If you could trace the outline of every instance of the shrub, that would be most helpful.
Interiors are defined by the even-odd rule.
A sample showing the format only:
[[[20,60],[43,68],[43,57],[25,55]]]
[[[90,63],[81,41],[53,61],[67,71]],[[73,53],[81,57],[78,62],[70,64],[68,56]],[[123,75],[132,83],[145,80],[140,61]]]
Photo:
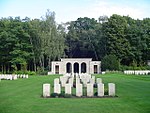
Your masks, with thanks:
[[[33,71],[15,71],[14,74],[23,74],[32,75],[32,76],[37,74]]]
[[[134,66],[136,67],[130,66],[121,65],[120,68],[121,71],[128,70],[150,70],[150,66],[144,66],[140,67]]]
[[[43,71],[41,70],[36,72],[38,73],[36,74],[41,75],[47,75],[48,73],[48,71]]]
[[[31,71],[27,71],[28,76],[29,75],[33,75],[31,76],[36,75],[36,72],[32,71]]]
[[[146,70],[150,70],[150,66],[145,66]]]

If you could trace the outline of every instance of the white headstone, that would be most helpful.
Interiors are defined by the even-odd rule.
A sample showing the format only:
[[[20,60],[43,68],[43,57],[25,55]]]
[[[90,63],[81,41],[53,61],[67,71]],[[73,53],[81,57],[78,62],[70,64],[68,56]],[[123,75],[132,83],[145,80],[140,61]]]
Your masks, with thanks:
[[[95,79],[93,78],[91,78],[90,81],[91,84],[95,84]]]
[[[8,75],[11,81],[12,79],[13,81],[13,76],[12,75]]]
[[[61,89],[60,84],[54,84],[54,93],[60,94],[61,93]]]
[[[69,85],[70,83],[73,88],[73,82],[74,78],[69,78]]]
[[[12,75],[13,79],[13,80],[17,80],[17,75]]]
[[[93,96],[93,84],[87,84],[87,96],[89,97]]]
[[[82,78],[82,80],[84,87],[87,87],[87,82],[88,84],[89,80],[88,78]]]
[[[28,78],[28,75],[26,75],[26,78]]]
[[[46,83],[48,84],[43,84],[43,97],[49,97],[50,95],[50,84]]]
[[[59,84],[59,78],[55,78],[54,81],[54,85],[57,84]]]
[[[81,97],[83,94],[83,89],[81,88],[83,88],[82,85],[83,84],[76,84],[76,96]]]
[[[98,88],[97,87],[98,92],[98,96],[104,96],[104,84],[102,83],[97,84]]]
[[[76,78],[76,84],[80,84],[80,78]]]
[[[61,76],[60,79],[62,87],[65,87],[65,85],[67,81],[68,77],[64,76]]]
[[[101,78],[97,78],[96,81],[97,84],[102,83],[102,79]]]
[[[94,81],[95,83],[95,76],[92,76],[92,78]]]
[[[115,84],[113,83],[108,83],[109,92],[108,90],[109,97],[110,96],[115,96]]]
[[[71,94],[72,90],[71,92],[71,84],[65,84],[65,94]]]
[[[24,73],[23,78],[26,78],[25,74]]]
[[[103,71],[102,74],[103,74],[107,73]]]

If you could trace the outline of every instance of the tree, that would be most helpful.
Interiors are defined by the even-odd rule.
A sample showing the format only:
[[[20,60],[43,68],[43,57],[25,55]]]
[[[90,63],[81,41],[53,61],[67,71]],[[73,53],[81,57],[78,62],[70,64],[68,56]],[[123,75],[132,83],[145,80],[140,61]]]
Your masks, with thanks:
[[[126,36],[125,32],[127,28],[127,22],[124,18],[120,16],[115,14],[116,15],[112,15],[108,20],[108,22],[103,23],[102,27],[103,35],[102,40],[101,38],[103,45],[103,50],[105,51],[105,55],[109,54],[113,54],[117,56],[121,61],[127,58],[125,57],[129,55],[127,54],[130,54],[130,44],[126,38]]]
[[[127,38],[129,42],[131,47],[130,52],[131,53],[128,57],[128,61],[129,63],[127,64],[132,64],[133,62],[137,62],[138,67],[139,66],[144,65],[144,61],[145,63],[147,59],[148,61],[149,45],[150,41],[149,38],[150,40],[149,29],[149,19],[139,20],[135,20],[127,16],[128,17],[123,17],[127,20],[128,26],[126,32],[126,38]]]
[[[101,66],[103,71],[108,70],[112,71],[115,70],[119,70],[120,66],[120,65],[119,61],[115,55],[107,55],[102,59],[101,64]]]
[[[30,58],[31,56],[32,58],[32,52],[30,50],[32,47],[29,42],[31,41],[29,39],[30,35],[28,33],[27,29],[29,28],[28,25],[29,24],[25,22],[21,22],[21,19],[18,17],[14,19],[12,23],[13,25],[11,26],[15,28],[14,29],[13,34],[15,35],[14,40],[15,40],[14,44],[13,49],[10,53],[10,54],[12,57],[10,61],[12,63],[12,67],[15,69],[20,70],[25,70],[23,71],[27,70],[27,64]]]
[[[90,19],[90,18],[85,17],[83,18],[79,18],[75,21],[70,22],[69,25],[68,29],[69,31],[66,37],[66,43],[68,47],[68,51],[67,49],[66,53],[68,56],[69,57],[92,57],[94,59],[98,59],[97,57],[96,48],[95,50],[95,45],[97,46],[96,36],[96,32],[95,29],[98,24],[96,20],[94,18]]]
[[[47,10],[47,11],[44,17],[42,17],[42,20],[34,20],[32,23],[32,25],[34,29],[34,31],[32,32],[34,37],[30,38],[33,40],[31,41],[34,46],[34,53],[36,56],[38,55],[38,62],[40,64],[40,68],[44,71],[45,68],[49,68],[50,71],[50,67],[51,60],[57,60],[64,55],[64,47],[65,49],[64,42],[64,35],[63,31],[60,30],[62,29],[58,29],[55,20],[55,13],[50,11],[51,10]],[[33,33],[35,32],[36,30],[36,33]]]

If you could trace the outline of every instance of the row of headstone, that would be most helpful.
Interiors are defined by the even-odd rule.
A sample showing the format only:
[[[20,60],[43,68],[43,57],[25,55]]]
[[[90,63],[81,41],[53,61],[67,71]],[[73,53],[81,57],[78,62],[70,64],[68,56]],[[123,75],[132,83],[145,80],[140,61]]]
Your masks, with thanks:
[[[82,78],[76,77],[75,81],[76,79],[76,84],[81,83],[83,83],[84,87],[85,85],[85,88],[88,83],[94,84],[97,83],[95,84],[102,83],[102,79],[101,78],[97,78],[95,83],[95,76],[92,76],[91,78],[87,76],[87,78],[85,77],[80,77]],[[73,88],[74,77],[60,76],[60,80],[59,78],[55,78],[54,80],[54,84],[59,84],[60,83],[62,87],[65,87],[65,84],[69,83],[69,85],[70,83]]]
[[[20,74],[16,75],[18,74],[0,74],[0,80],[4,79],[7,80],[15,80],[19,78],[28,78],[28,75],[23,74],[19,75]]]
[[[146,75],[150,74],[150,70],[126,70],[125,69],[124,74],[129,74],[142,75]]]
[[[67,73],[62,76],[69,77],[79,77],[83,76],[81,77],[85,76],[88,77],[86,76],[91,76],[91,74],[83,73],[78,74],[80,73]]]
[[[94,89],[93,84],[87,84],[86,92],[87,90],[86,95],[88,97],[93,97],[94,95]],[[50,97],[50,84],[46,83],[48,84],[43,84],[43,97]],[[102,83],[100,83],[96,86],[98,86],[97,89],[97,96],[102,97],[104,96],[104,84]],[[83,95],[83,85],[79,83],[80,84],[76,84],[76,96],[78,97],[82,97]],[[111,96],[115,96],[115,84],[113,83],[108,83],[108,95]],[[72,85],[70,84],[65,84],[65,94],[72,94]],[[61,85],[59,84],[54,84],[54,93],[60,94],[61,92]]]

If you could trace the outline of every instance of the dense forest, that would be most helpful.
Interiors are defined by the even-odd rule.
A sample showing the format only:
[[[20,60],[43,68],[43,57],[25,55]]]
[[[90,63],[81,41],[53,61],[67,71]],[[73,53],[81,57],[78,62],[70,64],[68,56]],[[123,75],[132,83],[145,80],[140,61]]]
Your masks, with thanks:
[[[57,24],[55,20],[55,13],[48,10],[45,15],[39,19],[31,19],[27,17],[24,20],[19,17],[11,18],[13,17],[3,18],[0,19],[0,71],[3,73],[8,73],[20,70],[39,71],[50,70],[51,61],[58,60],[63,57],[64,58],[85,58],[93,58],[93,60],[103,60],[103,58],[109,55],[115,55],[118,61],[121,65],[130,66],[134,65],[138,67],[142,66],[146,66],[147,62],[150,58],[150,18],[146,18],[142,20],[136,20],[128,16],[122,16],[115,14],[110,17],[104,16],[100,16],[97,20],[93,18],[83,17],[85,18],[79,18],[75,21],[67,22],[68,23]]]

